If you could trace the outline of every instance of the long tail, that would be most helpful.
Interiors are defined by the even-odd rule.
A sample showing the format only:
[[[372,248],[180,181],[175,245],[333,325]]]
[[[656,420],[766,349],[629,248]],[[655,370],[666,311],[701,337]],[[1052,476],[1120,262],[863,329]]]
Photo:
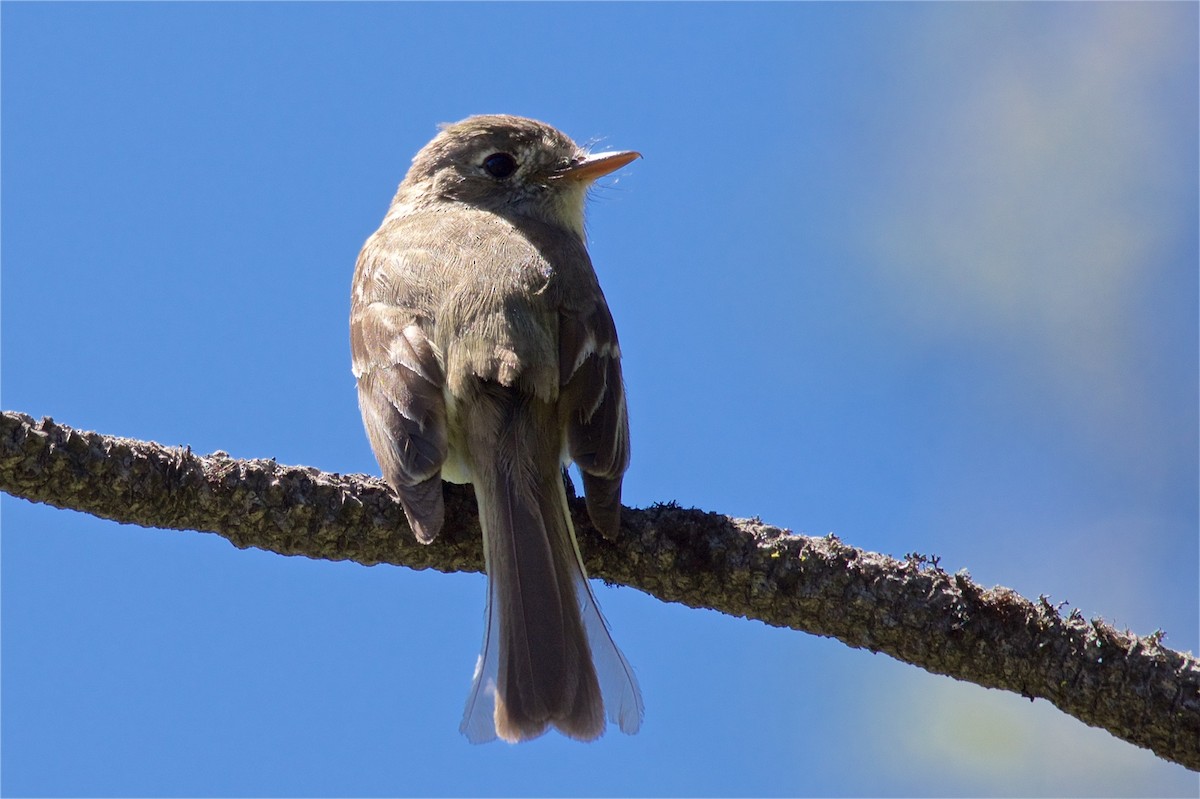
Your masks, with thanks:
[[[625,733],[637,732],[643,715],[642,699],[631,669],[612,640],[589,588],[576,543],[560,472],[561,440],[550,405],[489,383],[472,404],[471,418],[463,419],[484,540],[489,587],[486,636],[461,729],[473,743],[501,738],[512,743],[539,737],[550,725],[576,740],[593,740],[604,733],[606,713]]]

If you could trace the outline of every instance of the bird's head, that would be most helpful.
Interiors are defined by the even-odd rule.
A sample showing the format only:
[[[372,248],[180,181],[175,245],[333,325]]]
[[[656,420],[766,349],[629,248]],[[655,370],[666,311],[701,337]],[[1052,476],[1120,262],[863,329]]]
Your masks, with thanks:
[[[476,116],[445,126],[437,136],[418,152],[396,198],[396,203],[415,208],[446,201],[466,203],[504,216],[521,216],[571,230],[582,236],[586,193],[592,182],[640,157],[639,153],[628,151],[589,153],[556,128],[535,120],[507,115]]]

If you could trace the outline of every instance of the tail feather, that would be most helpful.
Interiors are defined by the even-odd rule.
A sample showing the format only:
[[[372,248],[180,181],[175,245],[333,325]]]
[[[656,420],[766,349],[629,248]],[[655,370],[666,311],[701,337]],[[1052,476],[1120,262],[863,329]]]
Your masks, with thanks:
[[[570,535],[574,593],[579,609],[608,721],[615,723],[624,734],[634,734],[639,731],[644,717],[644,705],[639,686],[632,668],[613,639],[607,623],[591,590],[577,541],[563,483],[558,481],[559,512]]]
[[[558,463],[559,450],[549,409],[500,389],[491,396],[494,413],[480,413],[466,423],[468,440],[494,442],[486,452],[472,453],[472,476],[479,505],[489,583],[486,637],[461,728],[473,743],[500,738],[513,742],[539,737],[550,725],[576,740],[592,740],[604,733],[605,713],[626,732],[636,732],[642,717],[641,699],[632,672],[611,638],[588,585],[575,539]]]
[[[497,682],[500,688],[495,716],[498,735],[505,740],[521,740],[541,734],[548,724],[566,723],[580,735],[591,738],[600,733],[578,723],[576,707],[600,702],[574,594],[564,569],[560,532],[547,523],[538,494],[543,490],[539,483],[530,484],[513,474],[498,474],[494,489],[499,501],[489,521],[493,523],[490,547],[500,610],[500,645]]]

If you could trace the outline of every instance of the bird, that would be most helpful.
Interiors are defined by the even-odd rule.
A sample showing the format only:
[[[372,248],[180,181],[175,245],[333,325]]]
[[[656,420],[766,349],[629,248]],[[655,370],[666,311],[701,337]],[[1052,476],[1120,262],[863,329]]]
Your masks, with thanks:
[[[628,413],[616,327],[585,245],[584,206],[592,182],[642,157],[635,151],[590,152],[547,123],[511,115],[478,115],[446,126],[416,154],[379,228],[366,240],[356,264],[352,287],[350,327],[352,365],[365,432],[388,485],[395,491],[416,539],[429,544],[445,524],[442,481],[473,484],[482,529],[488,586],[485,635],[460,729],[471,742],[532,740],[552,728],[572,739],[589,742],[603,735],[609,721],[629,735],[641,729],[645,708],[634,672],[612,638],[587,581],[564,486],[564,466],[571,460],[579,467],[587,511],[594,527],[610,540],[619,536],[622,481],[630,459]]]

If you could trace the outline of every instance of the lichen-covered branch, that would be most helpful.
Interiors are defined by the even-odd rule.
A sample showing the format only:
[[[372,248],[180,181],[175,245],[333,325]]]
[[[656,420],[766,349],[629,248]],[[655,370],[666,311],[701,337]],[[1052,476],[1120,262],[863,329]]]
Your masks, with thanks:
[[[580,500],[572,508],[591,575],[639,589],[659,598],[830,637],[957,679],[1047,700],[1078,719],[1189,768],[1200,771],[1200,660],[1161,646],[1158,635],[1142,637],[1073,614],[1065,616],[1045,600],[1031,601],[1006,588],[983,589],[963,573],[947,574],[931,559],[913,555],[902,561],[847,546],[831,536],[819,539],[793,535],[762,523],[668,505],[624,510],[620,539],[608,542],[592,529]],[[282,554],[453,571],[480,571],[483,557],[471,488],[446,484],[446,527],[435,543],[425,547],[415,541],[390,490],[379,479],[281,465],[271,460],[234,460],[222,454],[199,456],[189,450],[81,431],[14,412],[0,414],[0,489],[14,496],[141,526],[217,533],[240,548],[255,547]]]

